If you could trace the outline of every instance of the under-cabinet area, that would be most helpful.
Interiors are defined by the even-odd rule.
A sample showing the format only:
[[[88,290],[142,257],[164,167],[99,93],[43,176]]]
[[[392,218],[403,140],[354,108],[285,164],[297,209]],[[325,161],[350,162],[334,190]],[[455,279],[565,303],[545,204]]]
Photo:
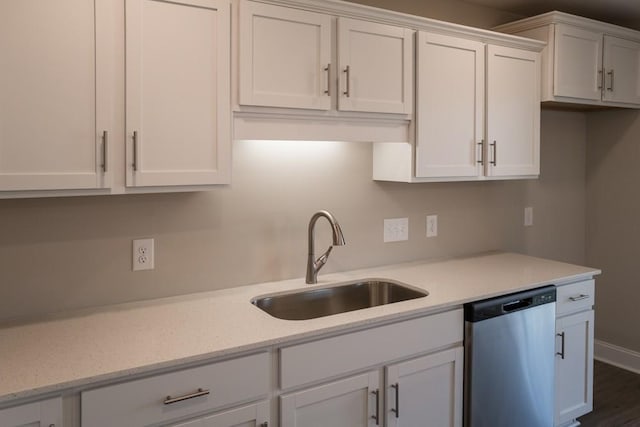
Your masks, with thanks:
[[[556,426],[569,425],[575,418],[591,410],[594,280],[598,270],[514,254],[494,254],[430,263],[413,263],[375,270],[377,277],[388,277],[429,292],[426,297],[302,321],[281,320],[267,314],[249,301],[259,295],[307,289],[301,280],[268,283],[138,306],[101,310],[56,320],[0,329],[0,336],[12,349],[0,348],[1,355],[9,374],[0,386],[0,425],[10,427],[26,425],[78,427],[125,425],[134,427],[179,426],[330,426],[355,427],[414,425],[428,419],[428,425],[462,427],[464,415],[464,303],[548,284],[557,284],[556,357]],[[66,343],[53,355],[30,351],[29,338],[34,346],[51,345],[50,340]],[[365,271],[324,276],[337,285],[372,273]],[[80,343],[66,338],[68,333],[84,337]],[[505,269],[500,275],[494,275],[496,265]],[[75,363],[66,365],[60,361],[72,359]],[[180,318],[182,323],[162,321]],[[61,368],[49,370],[51,363]],[[127,323],[127,328],[113,327]]]

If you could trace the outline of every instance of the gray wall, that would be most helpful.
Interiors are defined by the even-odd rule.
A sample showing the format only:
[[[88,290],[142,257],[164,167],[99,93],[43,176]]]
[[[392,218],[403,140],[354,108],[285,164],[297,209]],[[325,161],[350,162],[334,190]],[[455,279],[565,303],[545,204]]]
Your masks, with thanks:
[[[636,328],[640,321],[640,311],[637,306],[640,299],[640,272],[638,259],[640,252],[640,112],[631,110],[604,111],[587,114],[587,258],[589,264],[602,268],[603,274],[597,279],[596,306],[597,320],[595,324],[596,339],[640,352],[640,339]]]
[[[585,114],[572,112],[542,111],[542,176],[540,180],[425,184],[382,183],[371,181],[372,147],[367,143],[300,143],[234,142],[233,183],[208,192],[148,195],[40,199],[0,200],[0,320],[86,307],[225,288],[264,281],[303,276],[305,269],[307,220],[316,209],[329,209],[336,214],[346,235],[347,246],[336,248],[323,272],[343,270],[427,258],[453,256],[491,250],[510,250],[577,263],[584,263],[585,219]],[[440,19],[455,18],[458,22],[488,27],[504,19],[504,14],[455,1],[395,2],[385,0],[389,7],[421,3],[423,14]],[[131,272],[131,239],[150,236],[156,239],[156,270]],[[382,219],[393,217],[410,218],[410,241],[382,244]],[[425,238],[425,214],[439,214],[439,237],[430,239]],[[522,226],[524,206],[534,206],[534,227],[526,228]],[[326,246],[326,225],[319,223],[318,247]]]

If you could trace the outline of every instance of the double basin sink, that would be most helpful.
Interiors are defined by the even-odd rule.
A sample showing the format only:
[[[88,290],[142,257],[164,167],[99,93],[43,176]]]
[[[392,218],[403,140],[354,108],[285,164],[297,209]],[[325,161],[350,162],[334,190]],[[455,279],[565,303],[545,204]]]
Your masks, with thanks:
[[[426,297],[429,293],[398,282],[378,279],[367,279],[354,281],[328,287],[305,289],[286,293],[262,296],[252,299],[251,303],[272,316],[280,319],[291,320],[305,320],[373,307]]]

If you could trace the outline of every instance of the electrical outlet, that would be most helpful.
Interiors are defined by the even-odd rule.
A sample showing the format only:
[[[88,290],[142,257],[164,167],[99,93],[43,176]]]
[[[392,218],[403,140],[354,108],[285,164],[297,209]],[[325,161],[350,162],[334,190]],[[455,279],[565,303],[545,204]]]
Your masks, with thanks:
[[[533,226],[533,207],[525,207],[524,210],[524,226]]]
[[[133,240],[132,259],[132,267],[133,271],[146,270],[150,270],[154,269],[154,238],[148,239],[139,239]]]
[[[409,227],[408,218],[395,218],[391,219],[384,219],[384,225],[383,242],[390,242],[403,241],[408,240],[408,229]]]
[[[427,215],[426,218],[426,237],[436,237],[438,234],[438,219],[437,215]]]

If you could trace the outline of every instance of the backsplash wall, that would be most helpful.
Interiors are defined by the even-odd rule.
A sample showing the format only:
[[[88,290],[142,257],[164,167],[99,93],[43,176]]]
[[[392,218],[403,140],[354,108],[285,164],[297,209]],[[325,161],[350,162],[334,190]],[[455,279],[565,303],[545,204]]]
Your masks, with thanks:
[[[207,192],[146,195],[0,200],[0,320],[95,306],[239,286],[251,283],[305,276],[308,219],[318,209],[329,209],[336,215],[344,231],[348,245],[335,248],[322,273],[421,259],[454,256],[492,250],[509,250],[578,263],[584,263],[585,117],[583,113],[542,111],[542,176],[541,180],[419,184],[372,182],[372,145],[367,143],[235,141],[232,184]],[[156,267],[153,271],[131,272],[131,239],[155,237]],[[408,242],[382,243],[383,218],[408,217],[410,222]],[[425,215],[438,214],[439,236],[428,240],[425,236]],[[328,226],[320,220],[316,232],[317,254],[328,245]],[[534,226],[526,229],[522,224],[524,206],[534,206]]]

